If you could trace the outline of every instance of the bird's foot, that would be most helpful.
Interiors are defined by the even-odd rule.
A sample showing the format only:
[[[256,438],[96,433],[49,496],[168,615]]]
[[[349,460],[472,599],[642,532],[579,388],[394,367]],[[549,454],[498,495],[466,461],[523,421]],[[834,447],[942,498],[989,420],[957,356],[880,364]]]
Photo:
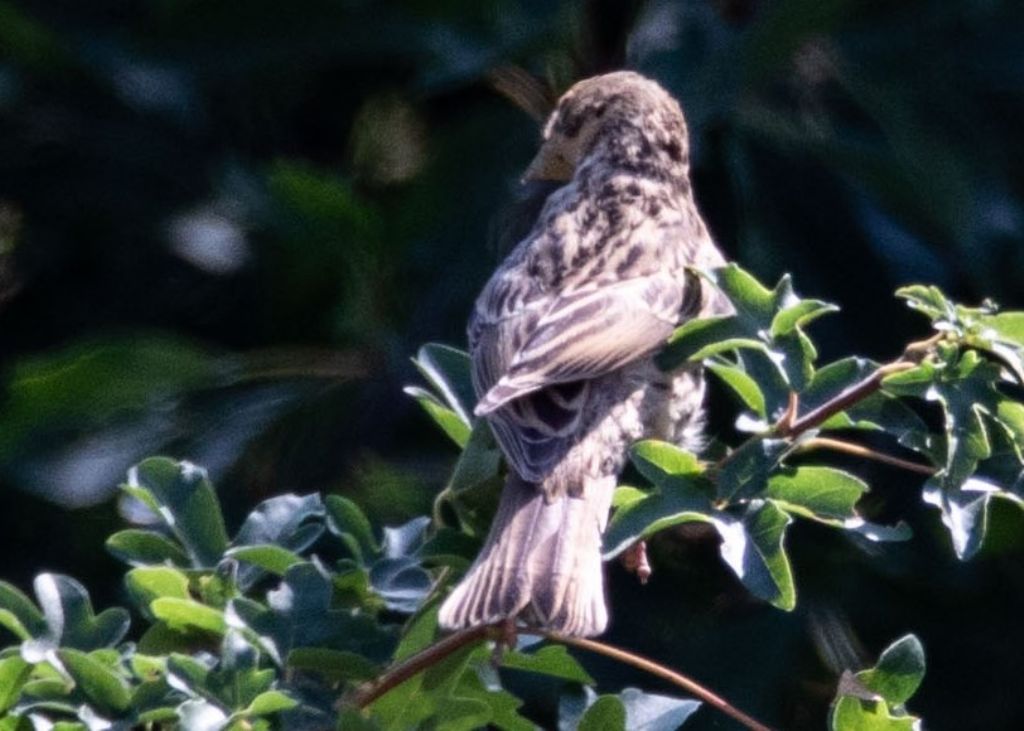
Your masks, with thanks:
[[[624,551],[622,559],[622,563],[625,569],[631,573],[635,574],[642,585],[647,583],[652,573],[652,570],[648,560],[645,540],[639,540]]]
[[[495,667],[500,667],[502,663],[504,654],[507,650],[514,649],[517,644],[517,632],[516,619],[513,617],[509,617],[494,626],[498,636],[497,636],[491,658],[492,665]]]

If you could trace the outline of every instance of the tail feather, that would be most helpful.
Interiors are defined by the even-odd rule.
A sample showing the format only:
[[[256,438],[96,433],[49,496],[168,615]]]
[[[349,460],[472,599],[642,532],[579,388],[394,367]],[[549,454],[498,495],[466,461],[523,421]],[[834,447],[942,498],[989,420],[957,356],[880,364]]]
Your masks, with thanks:
[[[605,600],[601,556],[601,539],[614,487],[614,476],[592,480],[585,484],[579,495],[562,494],[551,497],[539,486],[511,475],[504,489],[496,516],[483,550],[467,574],[441,607],[439,618],[441,625],[450,629],[497,622],[508,618],[520,616],[559,633],[580,636],[599,635],[605,628],[608,618]]]

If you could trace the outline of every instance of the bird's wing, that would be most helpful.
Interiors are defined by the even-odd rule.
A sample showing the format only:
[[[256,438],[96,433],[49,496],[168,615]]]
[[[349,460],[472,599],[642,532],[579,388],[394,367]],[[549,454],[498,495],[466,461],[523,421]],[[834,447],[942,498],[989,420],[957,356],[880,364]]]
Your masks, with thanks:
[[[474,357],[487,377],[479,380],[489,384],[475,411],[479,415],[491,413],[508,402],[549,386],[597,378],[651,353],[664,343],[679,320],[684,288],[676,277],[660,272],[554,297],[544,313],[510,318],[479,339]],[[522,343],[510,353],[507,343]]]
[[[494,431],[513,467],[525,479],[539,482],[569,448],[590,390],[590,381],[651,353],[664,343],[681,317],[685,287],[676,276],[659,272],[585,290],[536,299],[500,317],[487,317],[479,310],[469,326],[475,385],[482,397],[475,410],[478,415],[490,414]],[[685,279],[696,287],[699,301],[699,284],[695,277]]]

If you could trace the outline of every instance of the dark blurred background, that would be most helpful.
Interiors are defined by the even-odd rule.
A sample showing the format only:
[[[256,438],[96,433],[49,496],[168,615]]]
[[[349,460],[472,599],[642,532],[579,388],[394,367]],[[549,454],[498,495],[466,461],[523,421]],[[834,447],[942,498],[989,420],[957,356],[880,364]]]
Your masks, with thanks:
[[[128,465],[160,452],[208,466],[233,519],[261,498],[283,492],[337,491],[362,502],[379,525],[426,512],[455,454],[400,387],[417,379],[409,359],[421,343],[438,340],[462,346],[469,304],[499,258],[498,246],[520,173],[538,143],[538,123],[508,98],[536,99],[543,84],[555,95],[579,77],[627,66],[654,77],[680,98],[690,122],[696,194],[721,248],[766,280],[792,271],[799,292],[836,301],[844,311],[815,327],[824,360],[854,352],[882,359],[925,332],[925,324],[890,297],[895,286],[914,281],[934,282],[964,301],[1024,306],[1024,45],[1024,6],[1013,0],[681,0],[554,2],[547,0],[308,0],[297,3],[207,0],[0,0],[0,519],[3,577],[25,588],[41,569],[73,573],[104,603],[118,600],[120,568],[102,549],[103,538],[120,522],[114,493]],[[1011,729],[1024,719],[1020,682],[1024,585],[1020,516],[997,511],[990,546],[968,565],[957,564],[936,512],[921,507],[916,481],[903,473],[855,466],[876,487],[867,506],[881,518],[907,517],[916,534],[912,543],[867,547],[815,526],[798,526],[791,536],[800,606],[790,615],[750,600],[717,559],[714,543],[698,531],[663,537],[652,546],[656,572],[648,588],[613,568],[614,626],[608,637],[693,674],[760,719],[783,728],[822,728],[838,670],[868,660],[904,631],[919,632],[928,653],[928,676],[912,705],[932,729]],[[606,689],[632,684],[657,691],[651,679],[587,658]],[[540,724],[551,722],[552,690],[525,686]],[[691,728],[732,728],[728,721],[704,711]]]

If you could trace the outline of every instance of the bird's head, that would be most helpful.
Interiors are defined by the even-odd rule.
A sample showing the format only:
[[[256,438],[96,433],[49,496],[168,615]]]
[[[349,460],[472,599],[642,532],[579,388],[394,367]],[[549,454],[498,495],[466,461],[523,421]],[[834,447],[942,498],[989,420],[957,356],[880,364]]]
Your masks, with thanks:
[[[538,153],[523,175],[523,180],[569,181],[573,176],[578,166],[600,140],[631,137],[626,132],[643,141],[633,153],[637,156],[648,156],[667,165],[679,167],[685,175],[688,162],[688,145],[685,121],[679,104],[657,83],[634,72],[622,71],[589,78],[575,84],[560,98],[544,129],[544,140]]]

